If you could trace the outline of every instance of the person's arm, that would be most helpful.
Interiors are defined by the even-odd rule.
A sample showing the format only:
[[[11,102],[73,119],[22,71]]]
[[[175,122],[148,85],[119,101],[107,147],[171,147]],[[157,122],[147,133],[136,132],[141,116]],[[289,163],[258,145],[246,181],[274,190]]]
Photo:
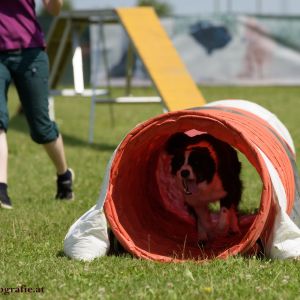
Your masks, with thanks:
[[[52,15],[57,16],[60,12],[61,8],[63,4],[63,0],[43,0],[44,5],[47,11]]]

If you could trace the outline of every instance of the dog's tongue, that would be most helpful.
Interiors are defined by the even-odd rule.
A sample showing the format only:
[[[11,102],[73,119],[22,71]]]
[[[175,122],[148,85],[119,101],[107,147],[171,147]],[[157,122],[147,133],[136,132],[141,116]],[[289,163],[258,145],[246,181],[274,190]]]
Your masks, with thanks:
[[[197,185],[195,181],[196,180],[193,180],[183,179],[182,182],[184,189],[185,194],[190,195],[196,193],[197,189]]]

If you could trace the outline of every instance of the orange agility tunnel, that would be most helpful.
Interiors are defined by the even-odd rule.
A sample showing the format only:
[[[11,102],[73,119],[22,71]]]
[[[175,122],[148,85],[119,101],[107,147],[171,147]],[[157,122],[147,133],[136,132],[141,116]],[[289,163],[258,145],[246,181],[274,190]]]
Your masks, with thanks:
[[[65,253],[72,258],[89,260],[106,254],[109,249],[106,220],[117,239],[125,249],[135,257],[164,262],[176,262],[190,260],[202,261],[207,259],[222,258],[238,254],[245,255],[254,254],[262,250],[268,258],[288,258],[300,256],[300,217],[299,179],[296,169],[294,144],[288,131],[275,115],[257,104],[243,100],[221,100],[198,108],[167,113],[155,117],[135,127],[118,146],[109,162],[97,204],[79,219],[70,229],[65,239]],[[170,159],[165,150],[166,141],[176,132],[206,132],[234,147],[254,171],[261,186],[261,193],[254,193],[252,197],[258,198],[256,212],[239,212],[240,234],[218,237],[204,247],[198,245],[196,222],[187,209],[182,192],[177,185],[171,172]],[[214,210],[212,222],[217,222],[219,217],[218,210]]]
[[[115,153],[110,170],[110,181],[104,207],[107,219],[117,239],[129,252],[138,257],[161,261],[174,261],[190,259],[201,260],[215,258],[222,258],[239,253],[243,254],[256,251],[259,238],[266,248],[272,234],[278,203],[276,199],[273,185],[267,164],[270,163],[278,176],[284,188],[285,198],[284,209],[289,215],[292,210],[296,192],[293,163],[294,159],[293,146],[288,144],[284,139],[268,122],[254,114],[239,108],[220,106],[221,105],[167,113],[154,118],[134,128],[121,143]],[[212,243],[209,247],[200,247],[197,243],[197,232],[195,223],[185,210],[183,201],[172,180],[168,158],[164,148],[167,139],[176,132],[184,132],[192,130],[204,131],[229,144],[245,155],[247,159],[257,170],[263,185],[260,201],[259,210],[256,214],[240,216],[241,235],[225,237]]]

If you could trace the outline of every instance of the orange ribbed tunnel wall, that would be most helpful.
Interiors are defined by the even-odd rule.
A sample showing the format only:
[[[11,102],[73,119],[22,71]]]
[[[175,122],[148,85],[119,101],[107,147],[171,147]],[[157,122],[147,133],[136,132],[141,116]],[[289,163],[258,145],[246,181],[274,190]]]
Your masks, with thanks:
[[[107,219],[114,233],[123,246],[135,256],[160,261],[180,261],[188,259],[200,260],[218,257],[222,258],[239,253],[245,253],[254,249],[256,242],[260,237],[263,241],[268,239],[273,225],[276,206],[273,198],[273,189],[266,165],[262,157],[261,152],[265,153],[276,169],[285,188],[287,199],[287,211],[291,212],[295,192],[294,177],[286,143],[273,129],[268,123],[254,114],[236,108],[224,109],[209,107],[202,109],[180,111],[164,114],[147,121],[134,129],[126,136],[117,149],[111,166],[110,181],[104,207]],[[169,188],[168,168],[166,154],[164,149],[167,139],[176,132],[184,132],[192,129],[208,133],[228,143],[244,154],[257,171],[261,179],[263,186],[258,214],[250,216],[244,216],[244,221],[241,227],[242,235],[225,238],[212,244],[210,248],[200,249],[197,243],[196,225],[182,213],[177,213],[179,201]]]

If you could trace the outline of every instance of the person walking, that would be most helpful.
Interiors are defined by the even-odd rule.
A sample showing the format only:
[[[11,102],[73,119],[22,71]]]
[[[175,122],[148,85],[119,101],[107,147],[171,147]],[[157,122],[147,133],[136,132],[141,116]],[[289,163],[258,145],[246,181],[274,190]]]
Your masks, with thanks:
[[[7,175],[8,161],[8,155],[7,134],[9,119],[7,104],[7,100],[8,89],[11,82],[13,80],[21,102],[29,127],[32,140],[37,143],[42,145],[55,167],[57,175],[57,190],[55,198],[61,200],[72,200],[74,197],[72,183],[73,185],[74,175],[72,169],[68,168],[64,150],[63,140],[55,122],[51,120],[49,116],[48,97],[48,80],[49,74],[48,57],[45,51],[46,44],[44,36],[36,16],[34,0],[1,0],[0,9],[0,207],[10,209],[12,208],[12,202],[8,195]],[[47,11],[54,16],[58,15],[63,4],[63,0],[43,0],[43,4]]]

